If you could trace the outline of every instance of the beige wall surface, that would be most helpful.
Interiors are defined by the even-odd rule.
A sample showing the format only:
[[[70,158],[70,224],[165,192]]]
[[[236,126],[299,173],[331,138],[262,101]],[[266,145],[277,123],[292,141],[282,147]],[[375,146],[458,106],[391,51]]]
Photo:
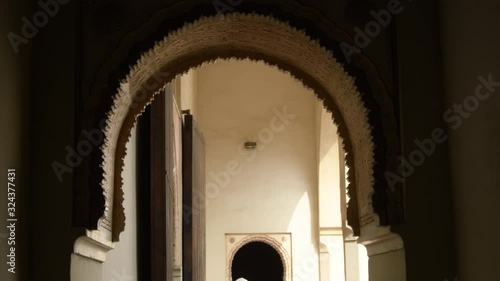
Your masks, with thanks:
[[[319,226],[322,228],[334,227],[341,228],[343,224],[341,212],[345,212],[345,206],[341,206],[346,200],[340,201],[342,193],[345,198],[345,190],[341,193],[341,181],[345,181],[345,177],[341,173],[340,165],[344,165],[345,161],[344,155],[340,155],[339,145],[341,146],[340,140],[337,134],[337,127],[333,122],[332,115],[318,102],[316,115],[319,114],[319,122],[317,131],[318,145],[318,163],[319,167],[318,171],[319,203]],[[343,184],[342,188],[346,188]]]
[[[317,180],[317,168],[315,96],[286,74],[280,72],[261,63],[251,62],[219,61],[215,64],[207,65],[198,71],[198,122],[205,136],[206,143],[207,199],[207,281],[224,280],[226,263],[225,250],[225,233],[254,233],[292,232],[293,265],[294,273],[300,273],[309,280],[317,280],[319,276],[317,258],[318,253]],[[256,150],[242,150],[245,141],[257,141]]]
[[[125,165],[122,174],[123,178],[124,204],[125,214],[127,221],[124,232],[120,233],[120,240],[116,245],[116,247],[107,254],[105,262],[102,267],[102,281],[120,280],[120,278],[124,280],[137,280],[138,276],[137,271],[137,205],[136,201],[137,169],[136,158],[137,160],[137,131],[135,127],[132,131],[130,140],[127,144],[127,154],[124,161]]]
[[[405,277],[404,250],[399,250],[375,256],[374,258],[370,258],[369,263],[369,280],[379,280],[404,281],[408,279]],[[392,270],[379,270],[382,268],[387,268],[388,265],[390,265]]]

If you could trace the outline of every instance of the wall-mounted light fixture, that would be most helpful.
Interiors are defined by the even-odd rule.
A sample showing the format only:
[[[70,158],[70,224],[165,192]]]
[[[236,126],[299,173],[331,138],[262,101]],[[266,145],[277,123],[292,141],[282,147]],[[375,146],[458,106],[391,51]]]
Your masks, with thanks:
[[[244,144],[245,149],[250,150],[252,150],[256,148],[257,144],[256,142],[252,141],[246,141]]]

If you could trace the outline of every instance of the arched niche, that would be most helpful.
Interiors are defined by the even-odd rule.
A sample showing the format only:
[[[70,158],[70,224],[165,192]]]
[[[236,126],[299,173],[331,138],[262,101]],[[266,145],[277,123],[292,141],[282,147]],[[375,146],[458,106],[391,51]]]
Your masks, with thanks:
[[[236,252],[231,265],[231,280],[242,278],[249,280],[262,280],[268,277],[268,280],[284,281],[284,267],[281,256],[279,254],[273,247],[263,242],[251,242],[244,245]]]
[[[271,233],[267,234],[261,233],[256,233],[254,234],[226,234],[226,281],[233,281],[232,270],[232,266],[237,253],[244,247],[252,243],[263,243],[271,248],[279,255],[283,269],[283,281],[292,281],[291,241],[291,237],[290,233]]]

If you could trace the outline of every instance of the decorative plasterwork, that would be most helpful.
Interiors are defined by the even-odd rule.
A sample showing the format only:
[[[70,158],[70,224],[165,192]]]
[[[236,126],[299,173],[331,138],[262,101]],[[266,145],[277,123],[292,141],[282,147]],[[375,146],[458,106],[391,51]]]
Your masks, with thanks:
[[[359,232],[361,221],[369,221],[374,216],[371,200],[373,182],[374,148],[366,109],[356,88],[353,79],[336,60],[333,53],[308,37],[305,33],[271,17],[252,14],[233,13],[229,14],[202,18],[169,34],[141,57],[130,69],[129,74],[122,80],[119,88],[113,98],[113,106],[107,114],[106,125],[104,129],[105,139],[101,149],[103,157],[101,166],[103,170],[103,179],[101,183],[105,195],[114,195],[106,198],[106,206],[111,209],[104,215],[103,220],[109,220],[112,235],[111,240],[118,241],[119,235],[124,230],[125,220],[123,206],[122,175],[126,145],[138,117],[160,89],[178,75],[202,64],[220,58],[233,58],[258,60],[277,67],[301,81],[304,86],[313,90],[332,114],[347,153],[346,162],[350,168],[348,176],[349,184],[348,189],[350,200],[347,212],[349,224]],[[103,228],[103,224],[99,224],[99,231]]]
[[[378,221],[374,220],[376,221],[362,227],[363,236],[356,240],[358,243],[362,244],[366,247],[368,256],[376,255],[389,252],[400,250],[404,250],[404,244],[402,239],[400,235],[391,232],[389,227],[380,227]]]
[[[77,239],[74,244],[74,253],[83,256],[93,259],[100,262],[105,262],[107,253],[114,248],[114,244],[107,238],[100,236],[99,231],[92,231],[86,230],[86,236],[82,236]]]
[[[265,243],[274,248],[281,258],[284,269],[283,281],[292,281],[292,245],[291,240],[292,238],[290,233],[254,233],[252,234],[226,234],[226,281],[232,281],[232,271],[231,269],[234,257],[240,248],[249,243],[254,242],[260,242]]]

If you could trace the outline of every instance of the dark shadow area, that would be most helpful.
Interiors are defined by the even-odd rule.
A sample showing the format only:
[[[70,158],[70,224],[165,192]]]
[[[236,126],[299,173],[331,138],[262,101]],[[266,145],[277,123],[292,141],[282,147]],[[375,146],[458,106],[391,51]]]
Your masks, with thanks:
[[[233,280],[237,280],[239,278],[244,278],[250,281],[283,281],[284,267],[280,255],[276,250],[267,244],[262,242],[251,242],[240,248],[233,259],[231,270]]]
[[[151,280],[151,192],[150,188],[151,178],[151,125],[149,121],[151,117],[151,108],[149,105],[138,119],[137,132],[137,205],[137,230],[138,280]]]

